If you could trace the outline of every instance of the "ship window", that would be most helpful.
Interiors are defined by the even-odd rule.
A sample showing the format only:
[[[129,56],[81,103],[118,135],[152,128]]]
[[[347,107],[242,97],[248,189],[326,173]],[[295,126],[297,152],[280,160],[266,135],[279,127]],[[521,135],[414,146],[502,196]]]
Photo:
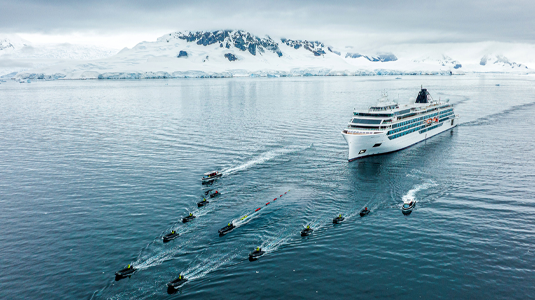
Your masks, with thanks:
[[[382,143],[377,143],[372,147],[377,147],[381,146]]]
[[[360,150],[359,153],[360,154],[362,154],[366,152],[366,149],[362,149],[364,150]]]
[[[363,116],[380,117],[391,117],[394,115],[392,114],[380,114],[364,113],[359,113],[355,112],[354,115],[357,116]]]
[[[395,113],[397,115],[402,115],[410,112],[410,109],[405,109],[407,110],[403,110]]]
[[[352,123],[369,124],[380,124],[382,120],[370,119],[360,119],[354,118],[352,121]]]

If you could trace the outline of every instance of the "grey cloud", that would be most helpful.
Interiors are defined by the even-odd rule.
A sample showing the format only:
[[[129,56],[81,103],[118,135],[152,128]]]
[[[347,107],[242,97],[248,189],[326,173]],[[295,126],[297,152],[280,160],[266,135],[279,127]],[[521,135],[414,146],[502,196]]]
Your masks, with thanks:
[[[90,30],[106,33],[146,30],[162,30],[162,35],[171,30],[187,29],[194,30],[242,29],[258,34],[283,35],[290,38],[322,39],[328,41],[342,38],[353,39],[375,39],[380,44],[382,38],[385,43],[473,42],[478,41],[535,42],[535,1],[478,0],[472,1],[461,0],[439,1],[418,0],[402,1],[387,0],[343,1],[263,1],[259,2],[234,0],[226,1],[101,1],[97,0],[77,1],[54,0],[50,1],[2,1],[0,15],[0,32],[15,32],[64,33]]]

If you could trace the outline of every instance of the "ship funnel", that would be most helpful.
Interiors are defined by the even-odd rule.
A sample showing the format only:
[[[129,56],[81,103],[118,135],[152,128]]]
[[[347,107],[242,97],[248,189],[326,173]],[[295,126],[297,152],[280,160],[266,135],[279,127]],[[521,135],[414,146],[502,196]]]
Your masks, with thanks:
[[[428,99],[429,93],[427,90],[422,88],[417,97],[415,103],[429,103]]]

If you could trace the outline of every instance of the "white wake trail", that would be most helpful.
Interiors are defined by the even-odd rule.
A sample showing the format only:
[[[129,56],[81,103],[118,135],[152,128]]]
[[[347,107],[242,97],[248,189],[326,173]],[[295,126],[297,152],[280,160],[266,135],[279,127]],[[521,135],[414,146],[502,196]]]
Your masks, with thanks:
[[[238,166],[225,169],[222,170],[222,173],[225,175],[233,174],[234,173],[248,169],[256,165],[264,163],[277,157],[292,153],[309,149],[314,146],[311,144],[305,147],[293,146],[286,148],[279,149],[273,150],[263,153],[259,156],[253,159],[248,161],[243,164]]]
[[[298,230],[297,232],[294,228],[289,228],[282,230],[275,236],[264,241],[261,245],[262,250],[268,253],[272,252],[276,250],[282,245],[286,244],[294,235],[298,234]]]
[[[424,190],[438,185],[434,182],[435,181],[430,180],[429,181],[421,184],[416,185],[413,189],[409,190],[402,198],[403,203],[408,203],[412,201],[416,200],[416,193],[422,190]]]
[[[236,248],[234,251],[229,251],[225,254],[203,260],[203,261],[195,266],[184,271],[183,275],[190,280],[194,280],[205,276],[209,273],[216,270],[230,261],[236,257],[239,253]]]

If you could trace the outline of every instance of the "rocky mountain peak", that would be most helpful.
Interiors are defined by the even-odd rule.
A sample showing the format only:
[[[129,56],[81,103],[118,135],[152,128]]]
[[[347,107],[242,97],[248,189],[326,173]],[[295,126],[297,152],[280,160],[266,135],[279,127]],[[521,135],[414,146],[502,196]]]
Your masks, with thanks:
[[[200,31],[194,32],[190,31],[184,32],[176,32],[159,38],[158,41],[165,41],[169,42],[173,39],[180,39],[189,42],[194,42],[198,45],[208,46],[210,45],[219,44],[219,47],[228,49],[234,47],[242,51],[247,51],[256,56],[258,52],[261,53],[268,51],[278,54],[279,58],[282,54],[277,43],[268,36],[261,38],[243,30],[219,30],[214,32],[204,31]]]
[[[324,44],[318,41],[296,40],[282,38],[281,41],[283,43],[290,47],[293,47],[294,49],[298,49],[302,47],[307,50],[311,52],[316,56],[320,56],[325,54],[324,48]]]
[[[524,65],[509,61],[510,60],[506,57],[502,55],[489,55],[487,54],[482,57],[480,61],[480,65],[483,66],[487,66],[492,64],[495,65],[504,66],[514,68],[521,68],[528,69],[528,67]]]

